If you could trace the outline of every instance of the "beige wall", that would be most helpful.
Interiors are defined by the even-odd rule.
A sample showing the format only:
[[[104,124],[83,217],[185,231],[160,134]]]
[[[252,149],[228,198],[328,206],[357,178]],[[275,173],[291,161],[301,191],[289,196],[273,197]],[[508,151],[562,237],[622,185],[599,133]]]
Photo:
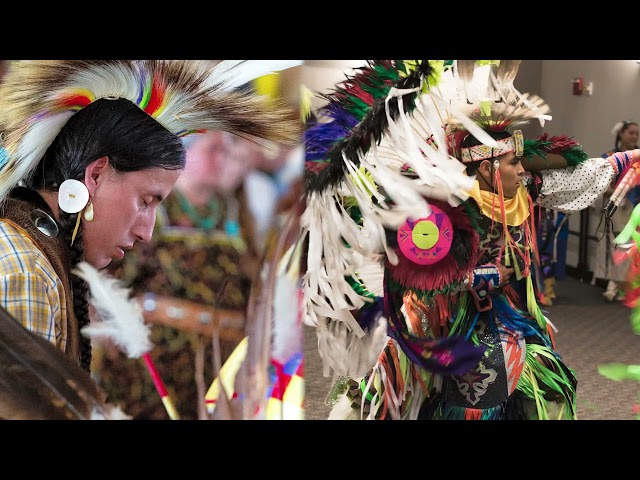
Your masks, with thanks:
[[[328,93],[332,87],[345,79],[345,74],[350,75],[354,73],[353,69],[362,66],[366,64],[366,60],[305,60],[304,70],[301,76],[301,82],[313,92]],[[315,94],[312,100],[312,109],[315,110],[327,102]]]
[[[553,118],[546,129],[550,134],[567,134],[573,136],[579,141],[590,156],[599,156],[614,146],[615,137],[610,133],[614,124],[621,120],[629,119],[640,121],[640,65],[634,60],[543,60],[542,65],[541,95],[550,106]],[[586,83],[593,82],[593,95],[576,96],[572,94],[572,80],[577,77],[582,77]],[[599,238],[602,231],[595,232],[601,218],[600,201],[589,209],[589,233]],[[567,266],[578,266],[578,238],[570,234],[567,255]],[[594,270],[595,240],[589,240],[587,246],[587,266],[590,271]],[[571,231],[580,231],[580,214],[575,214],[569,217],[569,227]]]

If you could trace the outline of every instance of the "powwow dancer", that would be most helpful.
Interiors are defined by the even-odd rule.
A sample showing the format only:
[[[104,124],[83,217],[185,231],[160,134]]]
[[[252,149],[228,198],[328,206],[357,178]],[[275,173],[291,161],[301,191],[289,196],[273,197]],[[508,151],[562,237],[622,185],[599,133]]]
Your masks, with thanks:
[[[306,322],[316,327],[325,376],[334,375],[334,405],[329,419],[522,419],[575,418],[576,378],[554,347],[553,327],[537,303],[535,269],[538,260],[533,205],[570,213],[587,207],[639,157],[639,149],[604,158],[588,158],[577,142],[565,136],[542,136],[534,140],[525,140],[519,127],[536,118],[543,126],[551,110],[540,97],[519,92],[512,84],[521,61],[392,61],[371,61],[324,97],[328,102],[318,111],[320,122],[306,132],[307,162],[306,194],[307,208],[301,220],[308,244],[305,280]]]

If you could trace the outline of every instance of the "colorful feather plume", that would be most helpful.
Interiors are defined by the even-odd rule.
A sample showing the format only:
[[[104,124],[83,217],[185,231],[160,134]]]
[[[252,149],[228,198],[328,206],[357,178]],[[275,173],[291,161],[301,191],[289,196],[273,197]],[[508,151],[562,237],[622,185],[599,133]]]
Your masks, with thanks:
[[[494,131],[502,131],[529,123],[533,119],[540,119],[544,125],[544,120],[550,120],[550,108],[543,99],[536,95],[526,94],[515,95],[505,95],[504,100],[500,102],[491,102],[489,107],[485,109],[482,104],[474,104],[462,110],[472,121],[485,130]]]
[[[207,61],[185,60],[24,60],[12,62],[0,86],[0,130],[5,136],[3,147],[4,166],[0,170],[0,202],[4,199],[9,190],[21,180],[28,177],[63,126],[76,111],[100,98],[125,98],[134,103],[174,134],[181,136],[208,130],[222,130],[262,144],[265,140],[287,144],[299,143],[302,130],[298,112],[285,104],[283,100],[273,99],[234,89],[238,84],[278,69],[299,65],[301,61],[251,61],[225,60]]]
[[[567,135],[555,136],[550,136],[547,132],[534,139],[524,139],[524,157],[540,156],[545,159],[548,153],[561,155],[567,162],[567,166],[574,166],[585,161],[588,157],[588,155],[577,141]]]
[[[403,63],[399,61],[381,60],[383,61],[369,61],[367,65],[356,69],[356,73],[337,86],[332,93],[319,95],[327,101],[326,105],[319,110],[318,114],[329,120],[316,125],[305,133],[307,167],[317,171],[319,176],[307,176],[307,190],[314,191],[339,182],[344,174],[342,163],[343,151],[354,162],[358,161],[357,150],[367,151],[372,139],[379,140],[386,125],[386,116],[379,100],[384,100],[391,87],[401,79],[401,74],[407,74]],[[418,86],[420,78],[417,72],[403,82],[403,87]],[[313,166],[309,166],[309,162],[321,162],[322,167],[328,167],[328,170]]]

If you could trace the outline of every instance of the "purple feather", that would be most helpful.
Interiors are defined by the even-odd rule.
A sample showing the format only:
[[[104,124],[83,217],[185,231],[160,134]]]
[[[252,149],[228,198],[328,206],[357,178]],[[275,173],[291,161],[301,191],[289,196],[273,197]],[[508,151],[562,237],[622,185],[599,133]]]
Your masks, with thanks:
[[[327,158],[329,152],[337,142],[343,139],[350,134],[352,129],[358,122],[356,118],[348,112],[337,108],[333,110],[331,115],[335,120],[325,123],[319,123],[310,128],[305,132],[306,160],[322,160]]]

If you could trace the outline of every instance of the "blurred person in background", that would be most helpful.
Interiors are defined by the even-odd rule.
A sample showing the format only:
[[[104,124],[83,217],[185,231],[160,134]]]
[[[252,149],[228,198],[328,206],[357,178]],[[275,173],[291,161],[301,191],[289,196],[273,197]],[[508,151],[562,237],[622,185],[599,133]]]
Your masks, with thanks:
[[[302,176],[304,164],[302,144],[295,147],[279,146],[277,150],[269,150],[239,139],[234,139],[233,144],[234,157],[247,159],[254,167],[244,178],[243,184],[247,197],[247,206],[254,220],[254,225],[255,244],[258,251],[264,253],[277,230],[279,221],[278,217],[279,203],[290,194],[292,187]]]
[[[615,238],[625,226],[633,209],[640,199],[640,186],[636,186],[629,191],[626,197],[612,216],[612,224],[605,227],[605,234],[599,240],[596,245],[595,265],[592,284],[595,284],[597,279],[602,279],[606,281],[606,287],[602,297],[608,302],[621,301],[624,296],[624,285],[628,268],[628,261],[626,260],[618,264],[614,263]],[[603,159],[609,157],[615,153],[638,148],[638,138],[640,131],[637,121],[624,120],[615,124],[611,132],[615,137],[614,148],[602,154]],[[602,196],[601,211],[607,203],[616,186],[612,185]]]

